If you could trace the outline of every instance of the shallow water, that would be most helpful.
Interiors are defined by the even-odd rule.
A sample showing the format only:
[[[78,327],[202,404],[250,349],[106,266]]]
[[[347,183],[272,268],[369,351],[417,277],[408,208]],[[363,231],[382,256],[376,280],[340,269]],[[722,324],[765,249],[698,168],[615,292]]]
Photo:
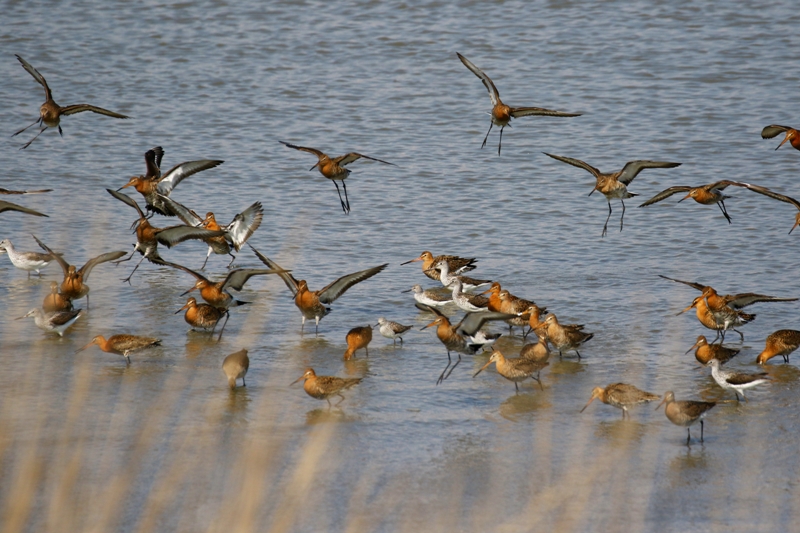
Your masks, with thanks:
[[[47,337],[29,321],[13,321],[39,303],[60,274],[55,264],[31,281],[0,255],[1,338],[0,457],[8,525],[26,476],[36,480],[28,529],[72,519],[77,529],[187,530],[235,525],[242,530],[448,530],[796,530],[798,373],[793,364],[767,367],[776,382],[749,392],[750,403],[722,403],[708,415],[703,446],[649,406],[633,409],[631,422],[622,422],[618,411],[597,402],[578,415],[593,387],[623,381],[657,393],[673,389],[678,399],[732,400],[684,353],[704,331],[690,313],[675,317],[698,293],[661,279],[656,274],[710,284],[722,293],[751,292],[799,297],[793,266],[798,263],[793,206],[730,187],[730,226],[716,207],[670,199],[644,209],[635,206],[668,186],[746,180],[797,197],[794,175],[800,153],[758,135],[767,124],[798,125],[793,117],[799,17],[789,4],[506,2],[388,2],[341,5],[314,2],[5,4],[1,38],[0,124],[8,136],[34,119],[43,92],[12,56],[21,54],[46,77],[59,104],[90,103],[135,117],[127,122],[83,113],[63,119],[64,138],[49,130],[26,150],[17,150],[30,132],[3,142],[1,188],[55,188],[51,194],[8,198],[51,215],[46,220],[3,212],[0,233],[21,249],[36,250],[31,232],[79,266],[100,252],[131,249],[133,212],[104,192],[143,172],[142,154],[153,145],[165,147],[164,168],[191,159],[220,158],[226,163],[181,183],[174,199],[226,222],[256,199],[264,203],[265,219],[250,243],[317,289],[346,273],[388,262],[386,271],[348,291],[321,322],[319,335],[300,334],[300,316],[281,280],[252,278],[239,297],[253,304],[234,310],[220,344],[188,330],[178,310],[193,280],[182,272],[144,264],[129,285],[119,282],[133,265],[99,265],[91,274],[91,308],[63,339]],[[432,286],[415,265],[399,266],[424,250],[479,257],[475,276],[489,278],[596,334],[576,358],[554,359],[542,375],[545,390],[526,382],[519,393],[491,369],[471,378],[488,356],[467,357],[444,384],[435,386],[446,353],[404,290],[416,283]],[[599,238],[608,207],[587,172],[550,159],[542,151],[578,158],[608,172],[635,158],[683,162],[678,169],[644,170],[631,185],[623,232],[618,231],[620,204],[614,201],[607,238]],[[506,103],[584,113],[577,118],[522,117],[504,132],[502,157],[497,155],[498,128],[480,149],[489,122],[487,90],[455,57],[458,50],[492,77]],[[278,139],[331,153],[361,152],[397,164],[357,161],[347,182],[352,213],[342,214],[333,185],[312,170],[314,156],[288,149]],[[798,304],[758,305],[734,366],[748,371],[771,331],[798,327]],[[310,365],[320,374],[367,376],[337,412],[288,385]],[[401,348],[375,334],[369,357],[343,364],[346,331],[382,316],[416,326]],[[159,336],[164,347],[134,355],[131,365],[94,347],[76,354],[94,335],[121,332]],[[243,347],[250,349],[248,388],[229,393],[220,368],[222,357]],[[162,253],[167,259],[199,269],[206,246],[189,242]],[[225,275],[226,258],[216,256],[206,271],[214,279]],[[504,336],[498,346],[515,356],[523,339]],[[261,266],[249,250],[241,251],[236,265]],[[82,510],[65,519],[58,502],[72,502]]]

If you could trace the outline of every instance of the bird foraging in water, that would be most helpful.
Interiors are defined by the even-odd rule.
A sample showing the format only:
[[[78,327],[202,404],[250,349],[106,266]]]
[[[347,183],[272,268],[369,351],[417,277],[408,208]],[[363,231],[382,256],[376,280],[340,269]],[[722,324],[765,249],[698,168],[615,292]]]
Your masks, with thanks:
[[[194,297],[190,297],[182,308],[175,312],[176,315],[185,309],[184,320],[195,330],[209,332],[213,333],[220,319],[225,316],[225,321],[219,335],[218,340],[221,338],[225,326],[229,317],[229,312],[227,308],[221,307],[217,307],[207,304],[198,304]]]
[[[703,442],[703,419],[709,411],[716,406],[716,402],[690,401],[675,401],[673,391],[667,391],[661,403],[657,406],[656,410],[666,403],[665,412],[666,416],[673,424],[687,428],[687,446],[690,442],[690,426],[700,420],[701,428],[701,435],[700,442]]]
[[[36,69],[20,56],[16,54],[16,57],[23,67],[44,89],[46,101],[40,106],[40,115],[38,119],[28,126],[14,133],[12,136],[16,136],[38,123],[41,127],[39,132],[29,141],[19,149],[27,148],[43,132],[48,128],[58,128],[59,133],[63,138],[63,133],[60,124],[61,115],[66,116],[86,111],[89,111],[115,118],[126,119],[130,117],[95,106],[87,104],[79,104],[62,107],[57,104],[52,97],[51,91],[45,79]]]
[[[387,320],[383,317],[379,317],[376,327],[379,327],[379,332],[385,337],[393,340],[393,345],[396,344],[396,340],[400,339],[402,347],[403,343],[402,335],[414,327],[412,326],[406,326],[396,322]]]
[[[313,398],[327,401],[330,409],[331,405],[329,397],[334,395],[338,396],[342,399],[334,405],[338,407],[345,398],[341,393],[346,390],[360,383],[363,378],[343,378],[331,376],[317,376],[313,368],[308,367],[300,378],[291,383],[292,385],[304,379],[304,389],[307,394]]]
[[[368,358],[368,346],[372,339],[372,326],[367,326],[361,326],[353,328],[346,334],[346,340],[348,347],[344,354],[343,359],[345,360],[349,360],[355,357],[355,352],[359,349],[364,349]]]
[[[599,399],[604,403],[619,408],[623,411],[623,419],[631,417],[628,411],[628,407],[660,399],[660,396],[644,391],[632,385],[623,383],[611,384],[604,388],[596,387],[592,390],[592,394],[588,403],[581,409],[581,413],[591,404],[594,399]]]
[[[800,331],[788,329],[783,329],[771,333],[767,338],[765,344],[765,349],[757,356],[757,364],[765,364],[770,359],[777,356],[782,356],[785,363],[789,363],[789,355],[797,349],[800,345]]]
[[[24,252],[16,250],[9,239],[0,240],[0,252],[6,251],[12,264],[17,268],[27,271],[29,280],[31,271],[36,271],[38,276],[41,276],[40,270],[48,266],[53,259],[51,254],[45,254],[37,252]]]
[[[518,393],[518,383],[530,378],[538,382],[542,390],[544,390],[538,374],[543,367],[550,363],[545,362],[541,364],[526,358],[521,357],[515,358],[507,358],[498,350],[494,348],[489,360],[472,376],[475,377],[494,362],[499,375],[515,383],[515,392]]]
[[[124,334],[117,334],[106,339],[101,335],[96,336],[86,345],[77,351],[80,352],[94,344],[98,345],[102,351],[121,355],[125,358],[127,363],[130,364],[130,353],[154,346],[160,346],[162,341],[160,339],[147,337]]]
[[[578,349],[582,344],[592,339],[594,334],[583,331],[583,325],[574,324],[566,325],[561,325],[555,315],[551,313],[547,316],[539,330],[545,335],[547,339],[559,352],[559,357],[563,357],[563,352],[574,350],[578,356],[578,359],[582,359]]]
[[[685,352],[687,354],[691,351],[696,348],[695,353],[696,360],[703,365],[707,364],[712,358],[720,361],[720,364],[724,364],[729,361],[741,351],[725,347],[721,344],[709,344],[705,336],[699,335],[694,345]]]
[[[29,317],[34,317],[34,321],[37,327],[47,332],[57,333],[62,338],[65,331],[81,316],[82,310],[78,309],[73,311],[62,311],[46,312],[39,308],[34,308],[22,317],[16,319],[21,319]]]
[[[222,368],[228,380],[229,388],[236,389],[236,379],[242,378],[242,386],[246,388],[245,377],[249,368],[249,362],[248,352],[245,348],[225,357],[222,364]]]
[[[767,373],[761,373],[753,374],[724,370],[720,369],[720,362],[716,359],[711,359],[706,366],[710,366],[712,370],[712,376],[719,386],[727,390],[734,390],[738,402],[740,392],[745,401],[748,401],[743,391],[769,381],[769,377]]]

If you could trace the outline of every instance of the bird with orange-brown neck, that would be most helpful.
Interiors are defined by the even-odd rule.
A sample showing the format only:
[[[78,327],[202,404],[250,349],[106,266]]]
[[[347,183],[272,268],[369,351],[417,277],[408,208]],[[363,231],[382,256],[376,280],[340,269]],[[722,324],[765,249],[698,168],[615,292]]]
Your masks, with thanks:
[[[791,127],[778,125],[770,125],[762,129],[761,136],[765,139],[771,139],[781,134],[785,134],[784,138],[781,142],[774,150],[778,150],[784,143],[789,142],[792,147],[800,151],[800,132],[796,129]]]
[[[344,360],[350,360],[355,357],[355,352],[360,349],[364,349],[367,357],[369,357],[368,346],[372,339],[372,326],[368,325],[353,328],[349,330],[346,336],[347,348],[343,357]]]
[[[789,355],[797,349],[800,345],[800,331],[788,329],[784,329],[773,332],[769,335],[765,342],[765,349],[758,355],[756,360],[758,364],[766,364],[768,360],[774,357],[779,356],[783,357],[785,363],[789,363]]]

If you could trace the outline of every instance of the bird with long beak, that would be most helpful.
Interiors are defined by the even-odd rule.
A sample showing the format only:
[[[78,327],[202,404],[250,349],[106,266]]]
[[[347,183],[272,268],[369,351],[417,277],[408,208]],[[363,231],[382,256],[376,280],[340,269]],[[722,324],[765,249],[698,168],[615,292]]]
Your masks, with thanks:
[[[360,383],[363,378],[343,378],[332,376],[317,376],[313,368],[308,367],[302,376],[289,385],[293,385],[299,381],[304,380],[304,389],[307,394],[313,398],[327,401],[330,409],[332,405],[329,399],[332,396],[338,396],[342,399],[333,406],[337,407],[346,399],[342,394],[342,392]]]
[[[220,339],[229,318],[229,312],[227,308],[217,307],[207,304],[198,304],[194,297],[190,297],[185,305],[174,313],[177,314],[186,309],[184,317],[185,321],[195,330],[209,332],[213,333],[220,319],[225,315],[225,321],[220,332],[218,339]]]
[[[195,290],[199,291],[202,298],[209,304],[215,307],[225,309],[250,303],[237,300],[227,291],[231,289],[241,291],[246,282],[252,277],[256,275],[281,274],[288,272],[281,269],[237,269],[230,271],[222,281],[212,282],[203,276],[188,268],[175,263],[165,262],[169,266],[183,271],[195,277],[196,281],[195,285],[180,295],[184,296]]]
[[[800,345],[800,331],[788,329],[774,331],[767,338],[765,342],[765,349],[758,356],[756,360],[758,364],[765,364],[770,359],[777,356],[782,356],[785,363],[789,363],[789,355],[797,349]]]
[[[628,407],[660,399],[660,396],[644,391],[632,385],[623,383],[611,384],[604,388],[596,387],[592,390],[592,394],[588,403],[581,409],[581,413],[591,404],[593,400],[598,399],[604,403],[621,409],[623,413],[623,421],[626,417],[630,420],[630,415],[628,412]]]
[[[160,339],[147,337],[124,334],[117,334],[106,339],[101,335],[96,336],[86,345],[75,352],[80,352],[95,344],[99,346],[102,351],[123,356],[130,365],[130,354],[137,351],[162,344]]]
[[[701,435],[700,442],[703,442],[703,419],[709,411],[716,406],[716,402],[690,401],[675,401],[673,391],[667,391],[661,403],[657,406],[656,410],[666,403],[665,412],[666,416],[673,424],[687,428],[687,440],[686,444],[689,445],[691,437],[690,430],[690,426],[700,420],[701,428]]]
[[[725,347],[721,344],[709,344],[705,336],[700,335],[694,345],[685,352],[685,355],[695,349],[695,356],[697,361],[705,366],[711,359],[716,359],[720,361],[720,364],[725,364],[740,352],[740,350]]]
[[[723,194],[723,190],[730,186],[735,186],[747,188],[752,188],[750,184],[728,180],[722,180],[713,183],[694,187],[688,186],[673,186],[657,194],[637,207],[643,207],[651,205],[661,201],[677,193],[688,193],[678,203],[690,198],[696,202],[703,205],[708,205],[717,204],[723,214],[728,222],[732,223],[731,219],[725,207],[724,200],[732,197]]]
[[[421,255],[414,259],[401,263],[401,266],[418,261],[422,261],[422,272],[429,278],[436,281],[440,281],[440,272],[432,267],[440,261],[446,261],[450,272],[457,275],[476,269],[476,258],[467,258],[450,255],[433,256],[430,251],[423,251]]]
[[[529,359],[520,357],[516,358],[507,358],[498,350],[495,347],[489,359],[472,377],[474,378],[493,363],[495,363],[498,374],[514,383],[516,393],[518,393],[518,383],[530,378],[538,382],[543,391],[543,387],[539,375],[540,370],[549,364],[547,361],[542,364]]]
[[[775,149],[778,150],[782,145],[788,141],[794,149],[800,150],[800,132],[794,128],[778,125],[771,125],[764,128],[761,133],[762,138],[767,139],[771,139],[785,132],[785,137]]]

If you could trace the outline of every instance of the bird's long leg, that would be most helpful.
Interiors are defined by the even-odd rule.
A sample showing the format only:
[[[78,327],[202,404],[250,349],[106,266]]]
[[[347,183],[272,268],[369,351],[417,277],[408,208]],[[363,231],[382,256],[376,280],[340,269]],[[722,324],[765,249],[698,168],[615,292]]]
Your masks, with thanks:
[[[333,181],[340,199],[340,202],[344,212],[347,214],[348,210],[347,206],[342,198],[340,189],[339,188],[337,182],[336,184],[336,180],[331,180]]]
[[[519,391],[517,382],[514,382],[515,386],[515,394],[518,394]]]
[[[142,262],[145,258],[145,256],[142,256],[142,257],[128,277],[124,279],[121,280],[124,282],[128,282],[130,285],[130,280],[137,269],[138,269]],[[88,305],[88,295],[87,297],[87,307]]]
[[[732,223],[731,218],[727,212],[723,200],[720,200],[717,205],[719,206],[723,214],[730,224]]]
[[[25,131],[38,123],[41,123],[42,119],[41,118],[37,118],[34,122],[22,129],[12,134],[12,137],[17,135]]]
[[[605,237],[607,233],[607,225],[609,220],[612,213],[612,208],[609,199],[608,204],[608,206],[609,210],[606,222],[605,222],[601,237]]]
[[[481,148],[483,148],[484,147],[488,139],[489,133],[490,133],[493,126],[493,122],[490,121],[490,126],[484,139]]]
[[[117,265],[122,262],[130,261],[137,250],[135,245],[134,244],[134,249],[130,255],[127,258],[119,260],[113,262],[113,264]]]
[[[703,434],[704,432],[704,422],[701,418],[700,423],[701,421],[701,437],[700,441],[701,443],[704,442]]]
[[[739,334],[741,338],[741,342],[745,341],[744,340],[744,337],[742,332],[734,328],[733,327],[733,331],[734,331]]]
[[[500,136],[498,147],[498,154],[499,156],[501,152],[502,140],[502,136],[504,128],[505,127],[501,127]]]
[[[209,246],[208,250],[207,255],[203,264],[200,270],[204,270],[208,260],[212,252],[212,248]]]
[[[536,377],[532,376],[530,377],[534,380],[537,381],[540,386],[540,388],[543,392],[543,385],[540,379],[540,376],[538,372]]]
[[[438,378],[436,383],[437,385],[442,383],[445,378],[445,374],[450,366],[452,361],[451,360],[450,354],[449,350],[447,350],[448,362],[447,366],[445,368]]]
[[[229,312],[227,309],[225,312],[225,320],[223,324],[222,328],[218,337],[218,343],[221,338],[228,320],[229,318]],[[213,329],[212,331],[212,336],[213,334]]]
[[[233,263],[236,258],[235,254],[234,256],[230,251],[228,253],[232,258],[227,268],[230,269]]]
[[[348,197],[346,187],[346,183],[343,179],[342,183],[345,195],[346,209],[346,211],[349,215],[350,209],[349,199]]]
[[[20,146],[20,150],[26,148],[38,138],[41,134],[43,132],[47,129],[49,128],[45,127],[44,127],[29,141],[21,147]]]
[[[338,407],[345,399],[345,397],[340,393],[338,393],[337,396],[339,396],[341,399],[333,406]]]
[[[579,360],[581,359],[581,356],[578,350],[577,349],[575,350]]]
[[[687,428],[687,438],[686,445],[689,446],[690,442],[690,437],[691,439],[690,432],[690,428]],[[701,432],[702,434],[702,430],[701,428]],[[702,443],[702,438],[701,441]],[[702,424],[702,420],[701,423]],[[702,429],[702,425],[701,426]]]
[[[458,353],[458,358],[455,364],[452,366],[447,374],[443,379],[447,379],[453,371],[458,365],[461,361],[461,355],[462,354]]]
[[[625,207],[624,202],[621,198],[622,210],[622,214],[620,220],[620,232],[622,231],[623,227],[623,223],[625,211]]]

